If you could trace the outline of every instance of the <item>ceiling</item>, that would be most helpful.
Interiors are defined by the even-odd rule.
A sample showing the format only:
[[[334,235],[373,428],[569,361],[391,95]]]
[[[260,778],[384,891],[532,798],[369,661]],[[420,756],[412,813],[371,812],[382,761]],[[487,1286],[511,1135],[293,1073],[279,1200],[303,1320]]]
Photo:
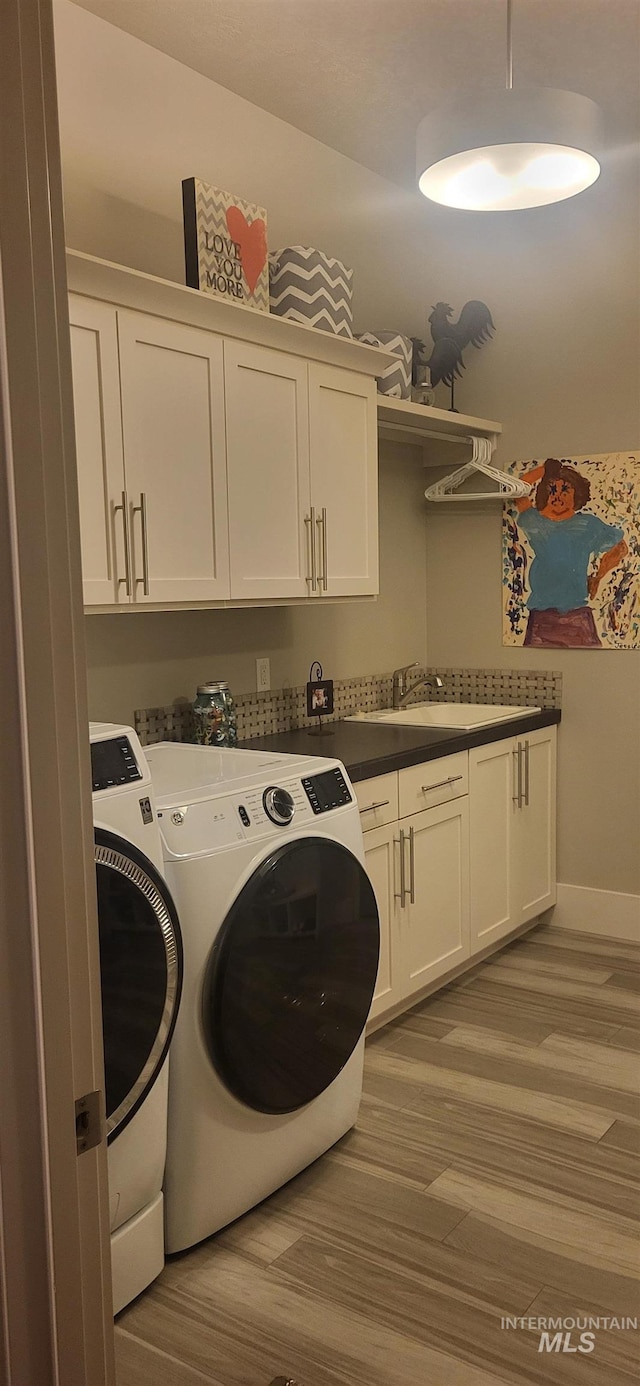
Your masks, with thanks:
[[[504,84],[506,37],[506,0],[74,0],[83,7],[381,175],[406,186],[414,186],[415,129],[420,119],[441,102],[480,83]],[[639,124],[640,0],[513,0],[514,83],[564,87],[588,95],[603,107],[610,147],[637,138]]]

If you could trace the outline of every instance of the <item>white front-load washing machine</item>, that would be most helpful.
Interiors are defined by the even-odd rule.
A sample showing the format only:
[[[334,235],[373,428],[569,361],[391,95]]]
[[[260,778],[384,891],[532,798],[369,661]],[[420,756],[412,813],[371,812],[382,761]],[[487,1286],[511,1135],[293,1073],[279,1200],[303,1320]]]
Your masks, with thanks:
[[[165,1206],[167,1251],[176,1252],[197,1243],[258,1203],[329,1148],[355,1123],[361,1095],[365,1025],[373,993],[379,956],[379,924],[374,892],[366,872],[358,807],[344,768],[334,760],[162,743],[148,748],[164,853],[164,870],[180,916],[184,942],[184,991],[171,1052]]]
[[[90,732],[105,1069],[113,1296],[114,1314],[124,1307],[160,1273],[164,1264],[164,1215],[162,1189],[166,1152],[168,1084],[167,1055],[178,1011],[182,980],[182,947],[177,912],[163,875],[162,853],[149,768],[135,732],[127,726],[91,723]]]

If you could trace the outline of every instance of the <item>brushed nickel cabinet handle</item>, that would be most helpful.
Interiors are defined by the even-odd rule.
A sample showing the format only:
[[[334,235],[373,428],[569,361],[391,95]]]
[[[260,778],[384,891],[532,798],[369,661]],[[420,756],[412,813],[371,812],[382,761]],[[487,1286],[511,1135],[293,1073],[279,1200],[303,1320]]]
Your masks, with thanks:
[[[432,790],[452,784],[463,779],[463,775],[456,775],[430,785],[425,785],[421,786],[422,792],[428,792]]]
[[[140,513],[141,519],[142,552],[143,564],[143,574],[142,578],[135,578],[136,583],[142,582],[144,595],[149,597],[149,572],[147,526],[146,493],[140,492],[140,504],[136,506],[132,504],[131,509],[132,523],[134,514]]]
[[[125,578],[120,578],[117,573],[116,555],[114,551],[114,560],[116,571],[116,581],[118,585],[124,582],[127,596],[131,597],[132,581],[128,517],[126,491],[122,490],[121,495],[121,504],[112,503],[112,513],[115,521],[115,515],[121,512],[122,516],[124,549],[125,565]]]
[[[321,516],[316,521],[318,528],[321,529],[322,572],[319,578],[319,584],[326,593],[328,583],[327,560],[327,512],[326,507],[322,507]]]
[[[520,787],[520,762],[519,749],[514,748],[512,752],[513,764],[513,788],[512,801],[518,808],[520,805],[519,801]]]
[[[410,862],[410,875],[409,896],[411,904],[415,904],[415,836],[414,827],[410,825],[409,832]]]
[[[382,807],[389,805],[390,801],[381,801],[375,802],[367,806],[360,809],[360,813],[367,813]]]
[[[527,737],[524,746],[524,760],[525,766],[524,789],[524,805],[529,807],[530,775],[530,743]]]
[[[310,551],[309,555],[310,559],[311,577],[307,576],[306,581],[310,584],[312,592],[316,592],[318,587],[317,576],[316,554],[315,541],[315,508],[311,506],[309,516],[305,516],[305,526],[307,529],[308,547]]]
[[[394,891],[394,898],[400,900],[401,909],[404,907],[404,899],[406,892],[405,869],[405,857],[404,850],[405,834],[403,829],[400,829],[398,842],[400,853],[400,890],[399,894]]]
[[[520,740],[517,745],[517,754],[518,758],[517,773],[517,806],[519,810],[523,807],[523,747]]]

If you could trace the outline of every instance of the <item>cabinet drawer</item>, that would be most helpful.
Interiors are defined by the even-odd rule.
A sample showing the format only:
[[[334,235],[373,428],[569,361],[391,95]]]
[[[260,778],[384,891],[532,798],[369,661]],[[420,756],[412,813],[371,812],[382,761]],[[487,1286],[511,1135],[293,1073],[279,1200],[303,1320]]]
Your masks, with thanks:
[[[468,751],[463,751],[451,756],[417,765],[400,771],[398,775],[399,785],[399,817],[404,817],[455,799],[468,794]]]
[[[357,783],[353,786],[359,807],[363,833],[385,825],[398,819],[398,774],[394,772]]]

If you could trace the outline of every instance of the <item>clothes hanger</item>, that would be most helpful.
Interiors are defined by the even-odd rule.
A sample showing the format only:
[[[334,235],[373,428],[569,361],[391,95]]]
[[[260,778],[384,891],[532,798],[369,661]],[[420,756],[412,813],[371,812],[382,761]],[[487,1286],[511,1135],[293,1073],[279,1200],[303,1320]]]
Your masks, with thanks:
[[[431,485],[425,492],[425,498],[430,501],[440,502],[447,501],[469,501],[499,498],[515,498],[528,496],[532,489],[530,485],[491,465],[490,461],[493,451],[493,445],[490,439],[473,434],[470,439],[472,446],[472,459],[452,473]],[[498,490],[475,492],[467,491],[457,492],[457,489],[465,479],[476,472],[486,475],[498,483]]]

